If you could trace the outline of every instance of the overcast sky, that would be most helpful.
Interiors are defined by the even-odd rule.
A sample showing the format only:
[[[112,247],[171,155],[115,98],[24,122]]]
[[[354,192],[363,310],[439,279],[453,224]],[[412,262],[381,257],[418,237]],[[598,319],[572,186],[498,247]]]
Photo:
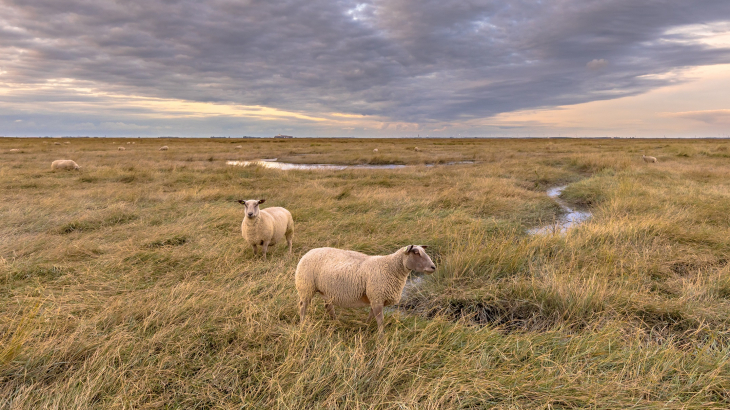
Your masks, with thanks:
[[[310,0],[214,1],[0,0],[0,135],[185,136],[269,136],[280,133],[301,136],[524,136],[528,135],[703,136],[730,135],[730,0],[554,0],[530,1],[384,0],[366,1]]]

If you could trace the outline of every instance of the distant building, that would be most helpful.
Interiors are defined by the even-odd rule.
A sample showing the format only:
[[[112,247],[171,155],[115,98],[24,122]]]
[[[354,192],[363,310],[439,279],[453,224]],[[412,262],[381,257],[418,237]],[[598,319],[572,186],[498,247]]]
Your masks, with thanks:
[[[274,136],[274,138],[284,138],[289,139],[294,138],[293,136],[283,135],[279,134],[279,135]]]

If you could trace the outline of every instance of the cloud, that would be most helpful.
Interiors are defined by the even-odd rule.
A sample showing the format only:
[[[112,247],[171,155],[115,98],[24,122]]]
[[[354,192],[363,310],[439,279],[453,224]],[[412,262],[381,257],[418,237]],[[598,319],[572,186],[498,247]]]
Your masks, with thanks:
[[[670,113],[666,113],[665,116],[698,121],[708,124],[717,124],[730,125],[730,109],[721,109],[717,110],[711,110],[693,111]]]
[[[725,0],[638,2],[631,0],[559,0],[502,2],[495,0],[369,0],[251,1],[213,0],[208,2],[155,0],[126,4],[109,0],[0,0],[0,84],[12,84],[11,94],[1,94],[6,101],[24,102],[77,99],[92,101],[95,93],[135,97],[124,110],[170,113],[160,108],[138,106],[141,98],[185,102],[191,110],[204,107],[262,107],[276,114],[269,117],[313,131],[312,118],[332,119],[331,113],[374,118],[408,129],[430,124],[457,123],[514,111],[575,104],[641,94],[671,82],[660,75],[685,67],[730,62],[730,48],[724,43],[707,40],[726,34],[730,3]],[[49,91],[48,83],[69,80],[78,90]],[[81,115],[92,116],[110,108],[85,106]],[[94,119],[94,123],[117,123],[119,116]],[[122,118],[125,123],[142,124],[137,118]],[[709,31],[692,28],[709,23]],[[599,70],[610,62],[611,70]]]
[[[587,68],[593,70],[598,70],[603,68],[607,66],[609,62],[604,59],[594,59],[589,62],[586,65]]]

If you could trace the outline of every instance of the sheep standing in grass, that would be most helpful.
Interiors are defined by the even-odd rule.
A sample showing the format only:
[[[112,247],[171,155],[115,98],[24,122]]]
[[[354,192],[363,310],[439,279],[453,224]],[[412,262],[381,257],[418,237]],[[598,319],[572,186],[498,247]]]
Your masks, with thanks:
[[[421,149],[419,147],[415,147],[414,150],[416,152],[421,152]]]
[[[300,320],[304,322],[307,308],[313,296],[318,293],[325,299],[325,306],[331,318],[335,319],[334,306],[353,308],[370,306],[369,322],[374,316],[377,321],[379,332],[383,332],[383,307],[395,304],[399,302],[410,271],[433,273],[436,267],[425,251],[426,246],[410,245],[389,255],[379,256],[370,256],[358,252],[332,248],[318,248],[310,250],[302,257],[297,266],[295,276],[295,284],[299,297]]]
[[[240,145],[239,145],[234,148],[236,149],[240,149],[244,148]]]
[[[61,145],[61,143],[59,142],[55,142],[52,144],[57,145]]]
[[[80,170],[81,167],[76,163],[72,160],[57,160],[53,161],[51,166],[52,170]]]
[[[265,260],[268,248],[286,239],[291,254],[292,250],[292,241],[294,226],[292,215],[289,211],[282,207],[272,207],[260,210],[259,205],[265,202],[265,198],[258,200],[239,200],[238,202],[245,206],[245,215],[241,225],[242,235],[248,244],[252,246],[255,256],[258,252],[258,246],[262,247],[263,257]]]
[[[648,156],[642,155],[642,159],[647,163],[657,163],[657,159],[656,158],[652,156]]]
[[[376,147],[374,150],[373,148],[373,153],[378,153],[379,151]]]
[[[119,148],[118,146],[118,151],[123,151],[127,150],[125,148],[120,146]]]
[[[163,146],[158,149],[161,151],[167,151],[169,149],[168,146]]]
[[[10,149],[9,152],[20,152],[20,149]]]

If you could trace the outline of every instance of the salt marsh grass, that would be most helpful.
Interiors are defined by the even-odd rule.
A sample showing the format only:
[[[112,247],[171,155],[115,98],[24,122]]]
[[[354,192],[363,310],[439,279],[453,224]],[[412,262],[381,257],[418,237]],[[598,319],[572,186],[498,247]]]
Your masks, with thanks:
[[[240,408],[470,408],[730,408],[730,142],[718,140],[418,140],[419,153],[411,140],[137,140],[122,153],[116,149],[124,140],[80,139],[60,146],[43,139],[0,139],[0,398],[0,409]],[[368,311],[340,309],[337,321],[329,321],[321,301],[315,298],[306,326],[299,325],[293,276],[297,260],[310,249],[327,245],[383,255],[410,243],[427,244],[438,269],[393,312],[386,315],[386,332],[378,339],[375,323],[364,323]],[[240,236],[241,198],[267,198],[266,205],[287,207],[295,220],[294,255],[277,246],[266,261],[254,257]],[[529,236],[528,229],[555,222],[562,209],[545,195],[546,188],[568,185],[561,197],[573,206],[589,208],[594,217],[563,235]],[[294,163],[414,165],[394,170],[289,171],[224,165],[226,161],[262,158]],[[84,168],[78,172],[50,172],[51,160],[71,158]],[[644,164],[641,154],[657,156],[658,164]],[[472,164],[437,165],[460,161],[476,161]]]

